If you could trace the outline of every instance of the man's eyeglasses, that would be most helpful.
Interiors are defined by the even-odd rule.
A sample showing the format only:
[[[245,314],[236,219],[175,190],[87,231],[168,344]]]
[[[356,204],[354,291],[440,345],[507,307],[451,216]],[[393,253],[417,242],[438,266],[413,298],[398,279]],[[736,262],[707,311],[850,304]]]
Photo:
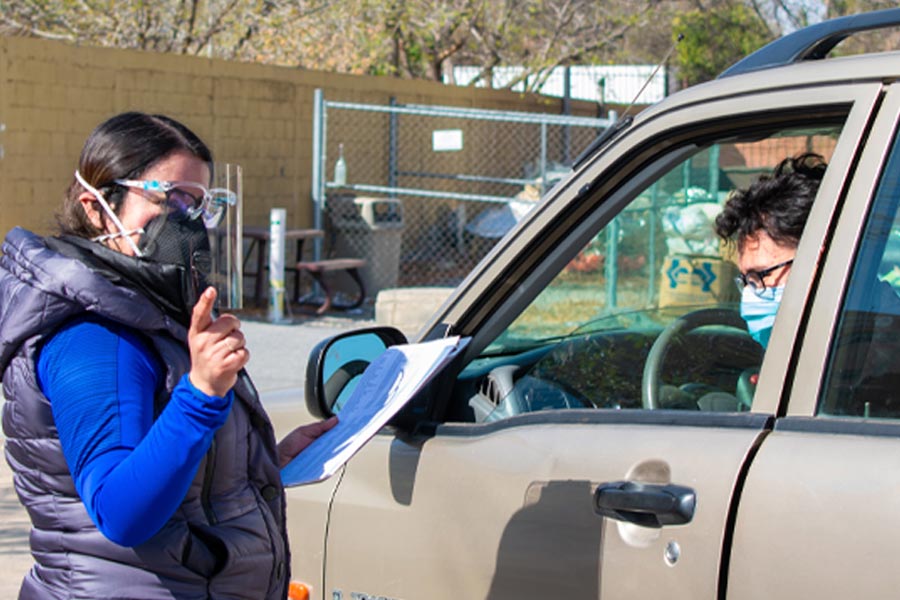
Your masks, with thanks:
[[[216,188],[208,189],[200,183],[172,181],[115,179],[115,183],[124,186],[164,194],[166,205],[170,208],[182,211],[192,219],[203,216],[205,221],[210,222],[216,221],[228,206],[236,206],[237,198],[235,192],[225,188]]]
[[[766,289],[765,278],[777,270],[790,265],[793,263],[793,258],[762,270],[751,270],[746,273],[742,273],[735,277],[735,282],[739,291],[742,293],[745,287],[750,286],[757,295],[762,294]]]

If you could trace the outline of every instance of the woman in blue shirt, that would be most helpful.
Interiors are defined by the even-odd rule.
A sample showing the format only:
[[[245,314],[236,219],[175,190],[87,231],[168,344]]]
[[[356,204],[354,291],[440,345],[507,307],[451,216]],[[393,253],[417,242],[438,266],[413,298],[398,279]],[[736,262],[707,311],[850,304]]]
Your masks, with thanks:
[[[212,156],[205,144],[183,124],[162,115],[124,113],[102,123],[87,139],[60,215],[60,236],[42,238],[17,227],[7,235],[0,260],[0,363],[6,400],[3,418],[7,458],[13,469],[17,492],[32,517],[31,545],[36,564],[23,582],[20,598],[106,597],[111,598],[286,598],[290,563],[279,469],[335,421],[300,427],[276,445],[272,428],[244,368],[249,359],[239,320],[232,314],[215,315],[216,291],[204,284],[210,249],[204,222],[211,212],[209,187]]]

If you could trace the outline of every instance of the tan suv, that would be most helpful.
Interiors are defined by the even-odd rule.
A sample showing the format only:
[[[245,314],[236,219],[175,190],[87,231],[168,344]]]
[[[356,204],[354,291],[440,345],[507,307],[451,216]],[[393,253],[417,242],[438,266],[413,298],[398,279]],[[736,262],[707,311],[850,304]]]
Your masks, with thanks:
[[[826,59],[831,47],[856,30],[900,25],[900,8],[821,23],[776,41],[708,83],[678,93],[607,132],[527,217],[498,244],[431,319],[418,340],[454,335],[470,338],[467,350],[329,480],[287,490],[294,577],[321,599],[681,598],[887,598],[900,592],[900,571],[893,558],[900,531],[900,316],[872,298],[875,284],[900,282],[900,52]],[[797,252],[767,351],[750,339],[735,312],[734,266],[722,252],[710,222],[731,192],[802,150],[822,154],[829,162]],[[350,390],[362,365],[401,337],[395,330],[354,331],[322,345],[311,358],[307,403],[319,417],[335,402],[334,372],[342,372]],[[863,367],[877,353],[895,359],[876,377]],[[653,400],[663,388],[680,400]]]

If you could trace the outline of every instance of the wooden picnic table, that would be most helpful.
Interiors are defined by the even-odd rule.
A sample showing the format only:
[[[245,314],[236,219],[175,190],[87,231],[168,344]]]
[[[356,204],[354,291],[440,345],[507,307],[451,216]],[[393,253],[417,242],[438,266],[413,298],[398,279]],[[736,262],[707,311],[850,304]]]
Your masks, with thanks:
[[[244,226],[242,230],[243,237],[250,241],[244,257],[244,273],[255,277],[255,301],[259,307],[266,303],[265,293],[266,287],[266,273],[268,266],[268,251],[271,232],[269,227],[261,226]],[[303,246],[305,241],[311,239],[319,239],[324,237],[324,230],[308,228],[292,228],[285,231],[285,242],[296,241],[295,259],[291,261],[286,258],[285,265],[291,265],[303,260]],[[255,248],[257,252],[256,273],[246,272],[246,266]],[[299,283],[295,280],[295,294]],[[299,273],[295,276],[299,279]],[[289,267],[290,270],[296,270]]]

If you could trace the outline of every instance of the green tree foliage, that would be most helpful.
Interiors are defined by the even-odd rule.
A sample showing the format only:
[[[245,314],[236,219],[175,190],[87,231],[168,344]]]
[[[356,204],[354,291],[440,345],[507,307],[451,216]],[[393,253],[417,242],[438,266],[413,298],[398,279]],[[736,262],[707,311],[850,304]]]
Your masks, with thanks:
[[[772,39],[772,33],[756,13],[743,4],[734,4],[714,11],[694,10],[681,13],[675,16],[672,31],[674,37],[683,36],[675,53],[679,84],[684,87],[712,79],[739,59],[756,50]]]

